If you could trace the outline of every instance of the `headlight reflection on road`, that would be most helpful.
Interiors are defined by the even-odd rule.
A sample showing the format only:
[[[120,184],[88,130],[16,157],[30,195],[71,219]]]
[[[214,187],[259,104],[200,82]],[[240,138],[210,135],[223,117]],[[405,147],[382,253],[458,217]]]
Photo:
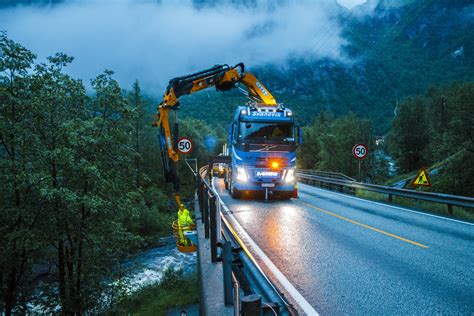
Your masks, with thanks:
[[[290,253],[297,256],[304,255],[302,252],[295,252],[294,249],[302,248],[304,241],[300,232],[302,229],[306,229],[307,225],[299,210],[293,206],[289,206],[285,205],[280,207],[278,210],[274,210],[271,215],[268,216],[266,225],[264,225],[265,235],[269,240],[272,251],[279,252],[281,256]]]
[[[297,209],[295,207],[291,206],[284,206],[282,207],[280,212],[283,218],[288,221],[295,220],[295,214],[297,211]]]
[[[307,216],[306,212],[297,206],[291,205],[283,205],[278,209],[273,210],[272,215],[267,216],[267,224],[264,229],[265,231],[264,235],[267,239],[264,252],[265,251],[274,259],[279,262],[279,269],[282,271],[306,271],[311,268],[306,265],[308,261],[306,257],[320,247],[320,241],[318,228],[314,224]],[[302,284],[306,282],[319,284],[319,280],[317,275],[312,274],[311,278],[301,278],[297,276],[297,280]]]

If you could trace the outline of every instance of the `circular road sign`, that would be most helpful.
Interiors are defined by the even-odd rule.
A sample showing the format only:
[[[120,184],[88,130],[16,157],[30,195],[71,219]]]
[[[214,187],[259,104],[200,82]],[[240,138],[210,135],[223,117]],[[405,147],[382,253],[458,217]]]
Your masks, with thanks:
[[[367,155],[368,152],[367,147],[365,144],[357,144],[352,148],[352,152],[355,157],[359,159],[364,159]]]
[[[191,152],[193,146],[191,140],[185,137],[183,137],[179,139],[177,143],[177,149],[179,153],[183,154],[187,154]]]

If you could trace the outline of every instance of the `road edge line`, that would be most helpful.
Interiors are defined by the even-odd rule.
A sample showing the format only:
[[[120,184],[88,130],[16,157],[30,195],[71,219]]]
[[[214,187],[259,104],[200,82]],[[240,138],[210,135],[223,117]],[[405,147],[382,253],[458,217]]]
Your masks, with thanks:
[[[234,223],[238,228],[241,234],[243,234],[246,241],[249,244],[259,257],[271,271],[279,282],[292,297],[299,306],[307,315],[311,315],[318,316],[319,314],[308,302],[302,295],[290,282],[284,275],[273,263],[266,255],[260,247],[256,243],[248,234],[243,228],[233,215],[229,208],[223,203],[222,205],[227,213],[226,215],[230,217]],[[216,189],[213,180],[212,185],[217,194],[219,195]]]

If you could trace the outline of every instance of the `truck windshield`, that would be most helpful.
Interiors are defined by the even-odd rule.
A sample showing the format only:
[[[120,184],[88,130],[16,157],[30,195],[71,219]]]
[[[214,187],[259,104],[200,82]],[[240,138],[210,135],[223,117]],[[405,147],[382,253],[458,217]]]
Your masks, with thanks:
[[[280,140],[293,141],[293,125],[290,123],[272,123],[240,122],[240,128],[239,135],[241,139],[250,140],[256,140],[260,139],[271,140]]]

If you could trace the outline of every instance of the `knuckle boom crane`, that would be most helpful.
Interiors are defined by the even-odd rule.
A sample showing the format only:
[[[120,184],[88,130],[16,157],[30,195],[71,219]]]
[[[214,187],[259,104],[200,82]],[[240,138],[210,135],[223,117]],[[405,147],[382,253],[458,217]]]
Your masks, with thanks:
[[[215,87],[217,91],[226,91],[235,88],[240,84],[245,86],[247,90],[239,88],[255,104],[262,104],[268,107],[279,107],[276,101],[269,91],[260,83],[254,75],[245,71],[244,63],[240,63],[232,67],[225,65],[217,65],[205,70],[179,77],[170,80],[165,92],[163,100],[158,106],[152,125],[152,126],[160,128],[159,139],[164,170],[165,181],[173,183],[175,198],[178,207],[181,203],[180,198],[180,184],[177,172],[177,163],[179,159],[179,154],[176,148],[176,142],[178,138],[178,124],[175,122],[174,135],[172,135],[169,120],[169,111],[179,109],[179,99],[181,96],[191,94],[211,87]]]

